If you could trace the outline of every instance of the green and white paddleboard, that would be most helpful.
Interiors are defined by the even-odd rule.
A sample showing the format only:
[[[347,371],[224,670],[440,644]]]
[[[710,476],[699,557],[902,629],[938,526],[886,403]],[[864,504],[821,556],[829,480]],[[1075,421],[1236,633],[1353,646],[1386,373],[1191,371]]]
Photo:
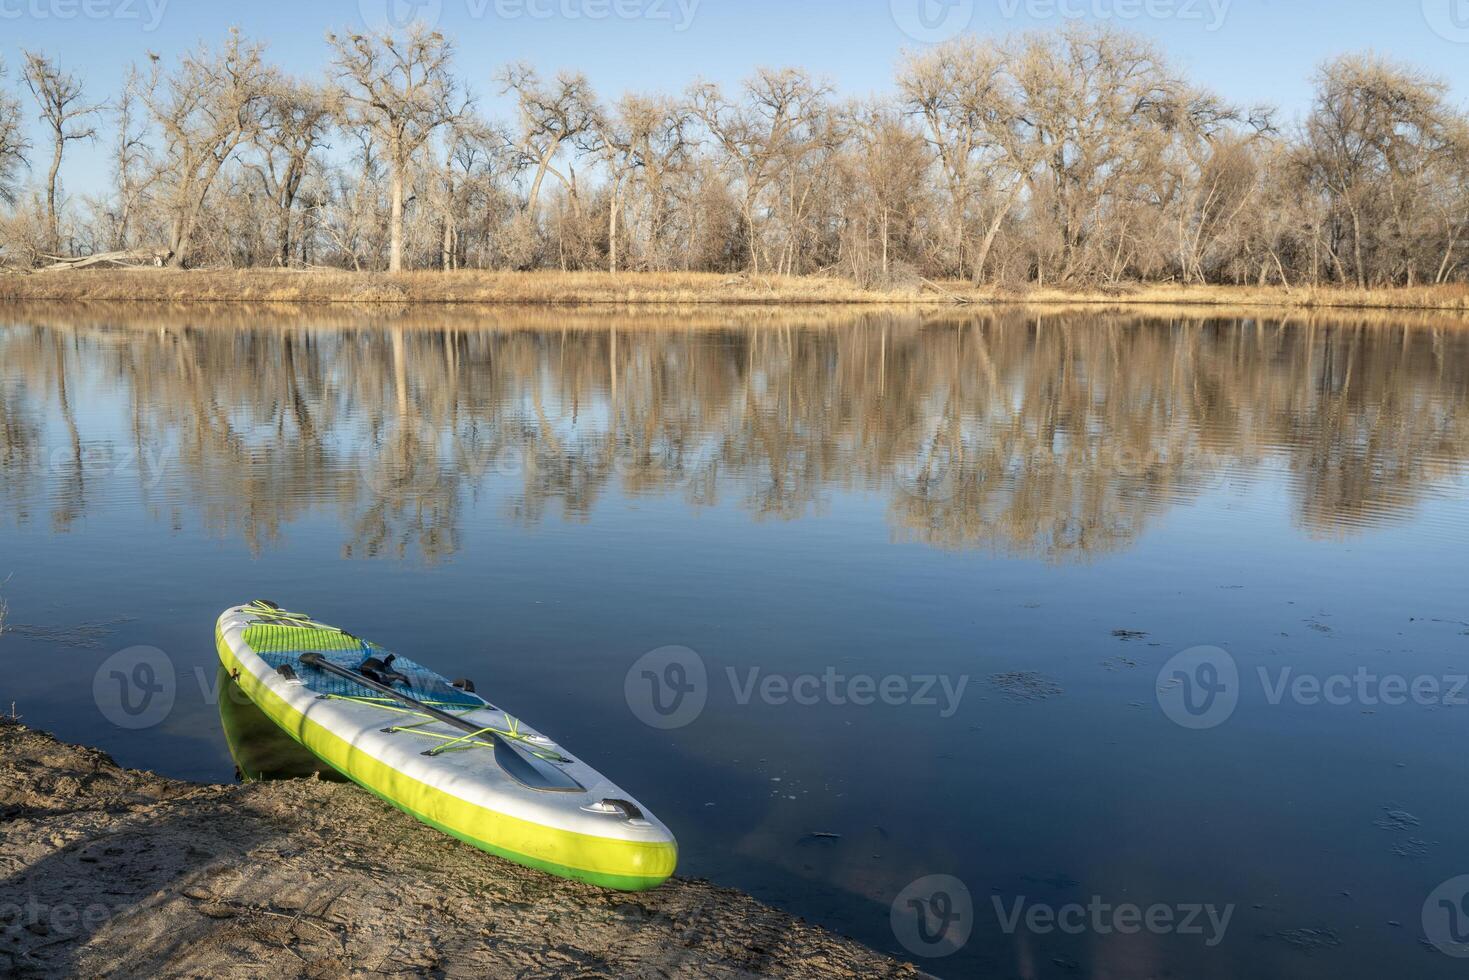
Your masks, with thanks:
[[[636,891],[655,888],[673,874],[678,848],[669,830],[619,787],[548,738],[482,698],[426,668],[340,630],[264,601],[226,610],[217,623],[217,647],[224,669],[271,721],[334,770],[425,823],[497,856],[557,875],[619,890]]]

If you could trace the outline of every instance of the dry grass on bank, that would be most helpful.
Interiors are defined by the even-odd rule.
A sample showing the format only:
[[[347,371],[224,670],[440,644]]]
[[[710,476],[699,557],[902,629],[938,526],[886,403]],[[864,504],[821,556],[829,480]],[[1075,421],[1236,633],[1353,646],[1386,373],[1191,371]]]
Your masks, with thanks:
[[[1320,287],[1288,289],[1278,286],[1238,286],[1147,284],[1104,289],[1034,288],[1016,291],[986,291],[992,301],[1031,304],[1091,304],[1111,306],[1172,306],[1271,307],[1298,310],[1410,310],[1443,311],[1469,314],[1469,285],[1456,284],[1440,286],[1370,289]]]
[[[391,330],[471,333],[614,331],[622,333],[732,331],[747,333],[878,328],[886,330],[966,329],[977,324],[1032,324],[1038,321],[1122,319],[1142,323],[1174,323],[1233,320],[1302,328],[1401,329],[1453,331],[1469,330],[1469,315],[1436,310],[1300,308],[1156,303],[1127,305],[1114,302],[1056,301],[1024,306],[1006,302],[963,305],[795,304],[691,305],[642,304],[558,305],[471,303],[441,304],[330,304],[180,302],[176,303],[34,301],[0,302],[0,325],[22,324],[80,331],[302,331],[338,332]]]
[[[398,274],[276,270],[192,271],[143,269],[0,275],[0,301],[25,302],[199,304],[346,304],[369,307],[391,307],[414,304],[580,306],[621,305],[826,305],[849,304],[931,307],[963,305],[1067,305],[1268,308],[1292,310],[1427,310],[1469,315],[1469,285],[1369,289],[1138,285],[1091,289],[1031,288],[1013,289],[975,288],[965,283],[916,284],[910,288],[869,289],[839,278],[730,275],[703,273],[508,272],[417,272]]]
[[[473,271],[404,273],[400,274],[278,270],[194,271],[141,269],[92,272],[43,273],[0,277],[0,300],[116,301],[225,303],[229,302],[314,304],[333,303],[378,305],[415,304],[522,304],[568,306],[611,304],[756,304],[911,303],[924,299],[918,292],[868,290],[836,278],[727,275],[700,273],[506,272]]]

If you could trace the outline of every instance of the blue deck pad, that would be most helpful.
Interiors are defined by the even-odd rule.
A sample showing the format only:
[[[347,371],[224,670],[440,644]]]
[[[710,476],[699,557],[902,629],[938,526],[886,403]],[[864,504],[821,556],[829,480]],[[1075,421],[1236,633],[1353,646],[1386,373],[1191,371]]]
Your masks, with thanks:
[[[486,708],[486,702],[477,696],[455,688],[439,674],[400,655],[392,662],[392,670],[409,678],[407,686],[401,683],[393,685],[394,689],[417,700],[431,703],[435,706],[449,705],[470,708]],[[299,658],[309,650],[258,653],[274,670],[288,664],[307,688],[320,695],[374,699],[383,699],[382,694],[327,672],[304,666]],[[359,649],[344,651],[314,651],[325,660],[355,672],[368,656]],[[371,655],[382,661],[388,656],[388,652],[373,647]]]

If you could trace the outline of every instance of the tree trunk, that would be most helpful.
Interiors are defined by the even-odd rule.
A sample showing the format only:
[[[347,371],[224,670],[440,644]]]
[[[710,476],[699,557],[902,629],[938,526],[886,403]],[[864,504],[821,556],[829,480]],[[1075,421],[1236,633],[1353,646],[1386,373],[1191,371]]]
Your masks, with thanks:
[[[457,249],[457,232],[454,215],[455,205],[455,188],[452,168],[446,164],[443,175],[444,187],[444,195],[442,216],[441,261],[442,270],[446,272],[451,271],[456,267]]]
[[[1284,267],[1277,252],[1271,248],[1270,254],[1274,261],[1283,286],[1288,294],[1291,292],[1291,284],[1288,278]]]
[[[759,250],[755,224],[753,216],[754,202],[747,199],[743,211],[750,254],[751,271],[754,276],[760,274]]]
[[[169,250],[171,254],[169,265],[180,268],[186,264],[188,257],[187,253],[189,240],[192,236],[191,226],[192,222],[191,218],[185,215],[178,215],[173,221],[170,235]]]
[[[49,265],[40,267],[39,272],[54,272],[80,270],[102,265],[112,265],[128,267],[134,267],[145,264],[161,267],[169,257],[169,252],[152,249],[136,249],[94,254],[82,257],[61,259]]]
[[[616,274],[618,270],[618,220],[619,186],[618,181],[614,179],[611,185],[611,192],[609,212],[609,273]]]
[[[59,254],[60,243],[59,226],[57,207],[57,182],[63,154],[63,138],[59,132],[55,142],[52,161],[48,174],[47,189],[48,248],[51,254]]]
[[[171,257],[168,263],[174,267],[183,267],[191,257],[192,241],[197,228],[198,218],[204,207],[209,190],[222,168],[224,160],[234,150],[232,145],[230,150],[221,156],[214,157],[202,174],[191,180],[182,188],[178,198],[182,203],[182,211],[176,214],[172,225],[170,247]]]
[[[1445,283],[1452,267],[1451,262],[1453,255],[1457,248],[1460,235],[1463,227],[1456,227],[1440,263],[1435,282],[1441,284]]]
[[[404,179],[402,163],[395,160],[391,180],[390,255],[389,272],[394,273],[402,272],[403,232],[404,200]]]
[[[281,210],[277,238],[277,244],[279,261],[282,268],[288,268],[290,264],[292,247],[291,248],[290,227],[291,212],[289,205]]]
[[[537,214],[539,198],[546,174],[555,155],[558,150],[561,141],[557,140],[553,145],[549,147],[539,159],[537,170],[528,196],[527,210],[533,217]]]
[[[882,270],[885,282],[890,274],[889,253],[889,224],[890,218],[888,209],[884,206],[882,217]]]
[[[128,243],[128,232],[130,221],[131,202],[125,199],[120,210],[114,239],[112,243],[115,249],[126,248]]]
[[[291,236],[291,222],[294,206],[304,175],[305,163],[292,160],[279,187],[277,204],[279,208],[281,221],[278,233],[278,242],[279,258],[282,268],[290,267],[293,248]],[[303,239],[305,236],[305,226],[306,220],[303,215]]]
[[[981,286],[989,255],[1000,231],[1004,221],[1019,198],[1024,181],[1017,179],[986,231],[974,264],[973,282]]]
[[[1353,232],[1353,239],[1354,257],[1358,287],[1364,289],[1366,288],[1366,270],[1363,255],[1362,240],[1363,236],[1360,219],[1355,206],[1352,206],[1351,213]]]

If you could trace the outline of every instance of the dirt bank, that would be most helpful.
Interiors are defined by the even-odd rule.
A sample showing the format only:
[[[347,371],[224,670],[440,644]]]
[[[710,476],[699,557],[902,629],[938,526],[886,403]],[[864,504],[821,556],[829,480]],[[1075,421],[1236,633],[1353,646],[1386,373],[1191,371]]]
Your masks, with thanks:
[[[119,767],[102,752],[65,744],[11,722],[0,721],[0,975],[333,977],[359,975],[567,977],[916,977],[919,972],[736,893],[701,881],[676,879],[656,892],[626,896],[555,879],[490,857],[422,826],[352,786],[310,780],[234,786],[189,784]]]

